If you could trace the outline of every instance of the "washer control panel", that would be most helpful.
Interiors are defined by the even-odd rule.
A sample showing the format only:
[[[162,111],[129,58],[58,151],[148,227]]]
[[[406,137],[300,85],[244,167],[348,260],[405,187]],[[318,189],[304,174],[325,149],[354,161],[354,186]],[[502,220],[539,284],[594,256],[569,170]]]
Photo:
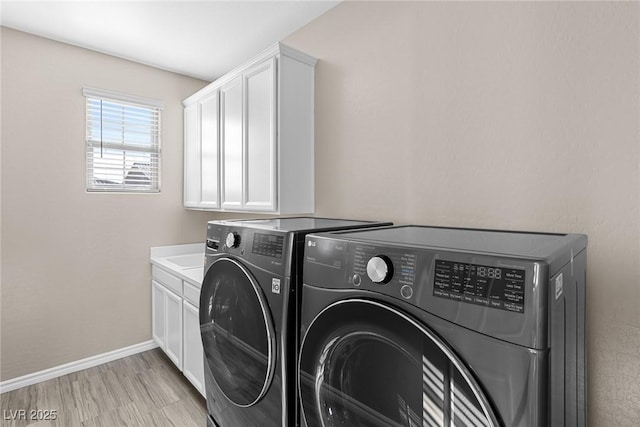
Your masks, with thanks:
[[[432,315],[465,328],[512,343],[536,349],[547,348],[546,330],[551,300],[561,287],[550,283],[550,267],[546,260],[515,255],[511,256],[423,245],[419,245],[406,236],[408,243],[383,242],[359,237],[387,233],[389,229],[380,229],[380,231],[312,234],[307,235],[304,255],[303,286],[314,296],[320,296],[324,291],[331,301],[352,298],[365,298],[390,304],[397,304],[398,309],[407,309],[416,316]]]
[[[531,295],[530,289],[535,273],[533,264],[510,259],[454,252],[447,253],[430,249],[425,250],[407,247],[384,246],[359,242],[349,242],[325,237],[317,238],[308,236],[305,251],[304,279],[306,284],[322,287],[372,291],[394,297],[417,305],[432,312],[448,316],[455,315],[460,308],[460,303],[476,306],[476,313],[485,313],[479,308],[484,307],[500,312],[509,312],[519,316],[526,312],[525,295]],[[527,301],[530,307],[536,301]]]
[[[352,258],[349,264],[353,269],[348,280],[353,286],[357,287],[361,286],[363,280],[381,287],[389,287],[389,293],[395,293],[390,290],[397,288],[397,296],[407,300],[413,298],[413,288],[416,278],[416,254],[402,251],[396,251],[394,252],[387,250],[383,253],[380,248],[374,246],[354,245],[350,254]]]
[[[281,258],[283,254],[284,242],[284,235],[279,235],[260,233],[256,232],[253,235],[252,253],[277,258]]]
[[[257,230],[249,227],[241,227],[213,222],[209,222],[207,230],[207,237],[205,254],[208,258],[210,263],[217,257],[225,256],[236,257],[242,261],[267,270],[276,274],[284,275],[288,266],[286,256],[288,242],[286,232]]]
[[[450,261],[438,259],[435,263],[435,270],[433,278],[433,296],[496,308],[520,313],[524,313],[525,283],[525,270],[482,265]]]

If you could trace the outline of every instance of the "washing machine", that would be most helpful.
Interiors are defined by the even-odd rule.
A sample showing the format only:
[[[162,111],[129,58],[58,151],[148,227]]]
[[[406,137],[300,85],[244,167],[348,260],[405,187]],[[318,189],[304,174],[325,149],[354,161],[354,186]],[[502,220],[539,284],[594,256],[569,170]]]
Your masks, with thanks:
[[[503,426],[508,427],[587,426],[586,404],[585,301],[587,236],[576,234],[552,234],[413,226],[398,226],[369,230],[307,235],[305,255],[298,382],[303,427]]]
[[[290,218],[208,222],[205,271],[200,298],[200,321],[205,363],[205,384],[208,412],[208,426],[227,427],[288,427],[297,425],[295,370],[298,341],[299,294],[298,286],[301,275],[305,234],[310,232],[382,226],[390,223],[303,217]]]

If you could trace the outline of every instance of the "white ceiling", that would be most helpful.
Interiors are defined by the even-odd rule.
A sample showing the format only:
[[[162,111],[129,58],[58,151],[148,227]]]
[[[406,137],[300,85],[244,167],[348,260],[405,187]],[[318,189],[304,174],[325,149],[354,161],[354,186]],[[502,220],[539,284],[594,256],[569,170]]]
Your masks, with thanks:
[[[215,79],[308,23],[341,2],[324,0],[269,1],[188,1],[184,0],[164,1],[155,0],[135,1],[23,1],[1,0],[0,23],[4,26],[176,72],[210,81]]]

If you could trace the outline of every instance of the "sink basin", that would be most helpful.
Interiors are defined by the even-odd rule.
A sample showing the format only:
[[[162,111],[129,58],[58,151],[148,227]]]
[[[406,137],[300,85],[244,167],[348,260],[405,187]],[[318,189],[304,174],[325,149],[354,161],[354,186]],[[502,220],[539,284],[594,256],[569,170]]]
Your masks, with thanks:
[[[166,261],[176,265],[181,268],[190,268],[203,266],[204,262],[204,255],[199,253],[195,254],[192,254],[175,256],[166,258]]]

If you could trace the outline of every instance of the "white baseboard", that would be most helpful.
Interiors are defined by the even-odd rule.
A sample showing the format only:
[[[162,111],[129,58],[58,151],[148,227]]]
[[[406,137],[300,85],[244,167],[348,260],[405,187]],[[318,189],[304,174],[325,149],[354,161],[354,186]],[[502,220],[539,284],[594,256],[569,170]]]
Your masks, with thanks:
[[[158,347],[158,344],[152,340],[86,358],[15,378],[0,382],[0,394],[14,390],[71,373],[76,372],[109,362]]]

